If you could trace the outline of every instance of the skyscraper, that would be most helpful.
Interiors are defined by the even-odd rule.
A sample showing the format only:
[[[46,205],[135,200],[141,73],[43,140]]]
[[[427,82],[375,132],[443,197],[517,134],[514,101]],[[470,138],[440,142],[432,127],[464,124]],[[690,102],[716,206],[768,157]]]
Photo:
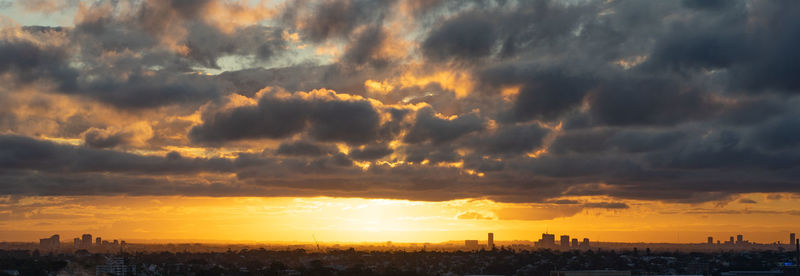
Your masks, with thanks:
[[[790,233],[790,240],[789,244],[793,246],[794,245],[795,245],[796,238],[796,234],[794,233]]]
[[[560,236],[560,244],[562,248],[569,248],[570,244],[570,236],[568,235],[564,235]]]
[[[489,249],[494,248],[494,237],[493,233],[488,233],[488,241],[487,245]]]
[[[81,247],[83,248],[87,248],[91,247],[92,243],[92,235],[90,234],[83,234],[82,236]]]
[[[743,236],[744,235],[740,234],[736,236],[736,243],[738,244],[743,243]]]
[[[571,247],[576,248],[579,246],[579,243],[577,238],[573,238],[571,241]]]
[[[95,246],[100,246],[102,245],[102,241],[101,237],[97,237],[95,240]]]
[[[555,245],[555,235],[553,234],[543,233],[541,239],[537,242],[534,244],[538,247],[543,247],[547,248],[556,246]]]
[[[709,236],[707,239],[707,242],[709,245],[713,244],[713,237]]]
[[[53,235],[49,238],[40,239],[40,247],[47,249],[55,249],[59,248],[60,244],[60,237],[58,234],[54,235]]]

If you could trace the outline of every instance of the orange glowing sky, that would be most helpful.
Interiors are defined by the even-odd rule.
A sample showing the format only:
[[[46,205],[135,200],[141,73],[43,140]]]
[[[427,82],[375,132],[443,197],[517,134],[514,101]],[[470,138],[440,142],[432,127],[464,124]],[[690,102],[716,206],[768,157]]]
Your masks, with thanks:
[[[2,206],[16,206],[12,211],[3,211],[2,234],[17,240],[33,240],[51,233],[60,233],[64,239],[86,233],[112,239],[122,238],[140,242],[188,241],[261,242],[312,241],[312,235],[322,242],[439,242],[468,239],[483,239],[487,232],[493,232],[499,241],[534,240],[545,231],[598,241],[641,242],[701,243],[709,236],[724,241],[737,234],[744,234],[747,240],[765,243],[783,241],[788,232],[796,230],[795,219],[800,210],[793,209],[797,199],[790,195],[774,194],[748,194],[737,200],[698,204],[675,204],[641,201],[626,201],[628,208],[609,209],[584,207],[579,204],[517,204],[471,199],[436,202],[378,199],[313,197],[309,198],[270,198],[240,197],[230,198],[150,196],[140,197],[123,197],[119,196],[6,198]],[[576,201],[608,202],[609,198],[569,198]]]

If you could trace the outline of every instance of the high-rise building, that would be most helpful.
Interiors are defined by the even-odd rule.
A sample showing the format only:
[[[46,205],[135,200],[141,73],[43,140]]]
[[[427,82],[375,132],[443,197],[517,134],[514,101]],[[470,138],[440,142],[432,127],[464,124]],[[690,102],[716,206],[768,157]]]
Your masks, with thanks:
[[[494,234],[492,233],[488,233],[488,240],[487,245],[490,249],[495,247],[494,242]]]
[[[584,238],[582,243],[580,245],[581,248],[589,248],[590,246],[590,242],[588,238]]]
[[[46,249],[56,249],[60,247],[60,236],[58,234],[54,235],[50,236],[52,237],[40,239],[40,247]]]
[[[707,242],[709,245],[713,244],[713,237],[709,236],[707,239]]]
[[[730,244],[734,244],[734,238],[735,237],[731,236],[729,242]]]
[[[570,244],[570,239],[569,235],[561,235],[560,238],[560,244],[562,248],[569,248]]]
[[[789,244],[793,246],[795,245],[796,239],[796,234],[794,233],[790,233],[790,240]]]
[[[549,247],[555,247],[555,235],[553,234],[544,233],[543,232],[542,237],[539,241],[535,242],[535,246],[548,248]]]
[[[76,237],[75,239],[74,237],[74,247],[76,248],[80,248],[82,245],[81,239]]]
[[[579,245],[578,239],[577,238],[573,238],[571,241],[571,247],[577,248]]]
[[[83,234],[82,237],[81,247],[83,248],[87,248],[91,247],[92,243],[92,235],[90,234]]]
[[[101,237],[97,237],[95,240],[95,246],[101,246],[102,244],[102,239]]]
[[[739,244],[744,242],[743,237],[743,236],[744,235],[740,234],[736,236],[736,243]]]

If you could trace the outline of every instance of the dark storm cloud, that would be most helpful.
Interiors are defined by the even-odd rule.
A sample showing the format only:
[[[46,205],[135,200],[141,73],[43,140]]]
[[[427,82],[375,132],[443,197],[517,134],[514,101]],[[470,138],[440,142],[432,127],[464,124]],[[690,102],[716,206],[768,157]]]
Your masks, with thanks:
[[[80,86],[68,92],[87,96],[123,109],[138,109],[155,107],[181,103],[203,103],[221,96],[221,84],[210,81],[209,77],[198,75],[183,75],[166,73],[146,74],[141,71],[130,75],[124,79],[110,78],[99,78],[79,81]]]
[[[247,106],[204,116],[204,123],[191,129],[190,136],[194,141],[208,143],[217,143],[248,139],[273,138],[284,138],[307,129],[310,136],[319,141],[338,141],[356,144],[362,144],[377,139],[380,125],[380,116],[369,101],[363,100],[342,100],[329,98],[325,95],[312,96],[308,98],[296,97],[283,98],[267,95],[260,99],[257,106]]]
[[[67,49],[60,47],[46,47],[38,45],[31,41],[22,41],[0,40],[0,72],[5,73],[10,73],[23,83],[29,83],[44,78],[57,80],[58,84],[63,88],[69,89],[75,86],[75,82],[78,75],[78,71],[69,67],[67,64],[69,58]],[[60,30],[49,28],[28,28],[27,31],[43,33],[60,32]]]
[[[405,150],[406,157],[405,158],[406,161],[419,163],[427,160],[432,163],[447,162],[454,162],[458,161],[460,157],[453,146],[447,145],[435,145],[429,142],[429,143],[414,145],[406,147]]]
[[[746,198],[743,198],[738,201],[739,203],[748,204],[757,204],[758,202],[754,200]]]
[[[626,153],[650,152],[668,149],[686,137],[687,133],[676,131],[663,131],[653,130],[649,131],[641,130],[595,129],[591,130],[582,130],[568,131],[558,136],[549,148],[550,151],[557,154],[575,153],[584,154],[589,154],[607,151],[616,151]]]
[[[581,203],[575,200],[560,199],[558,200],[552,200],[547,202],[547,203],[558,204],[577,204]]]
[[[276,153],[280,155],[297,156],[320,156],[329,153],[333,152],[332,149],[319,145],[314,144],[310,142],[304,141],[297,141],[295,142],[285,143],[281,143],[276,151]]]
[[[114,151],[83,148],[82,147],[61,145],[20,136],[1,135],[0,141],[0,167],[4,170],[32,170],[56,173],[106,172],[125,173],[172,174],[193,173],[203,171],[213,171],[218,172],[232,170],[233,164],[225,159],[181,159],[177,160],[154,156],[144,156]]]
[[[386,34],[381,25],[377,25],[368,27],[355,35],[355,37],[348,47],[343,55],[344,62],[358,65],[362,65],[369,62],[379,66],[384,65],[389,61],[382,59],[373,59],[372,56],[376,54],[380,49],[386,37]]]
[[[189,26],[188,36],[186,39],[186,45],[189,51],[188,56],[192,60],[207,68],[219,68],[217,61],[219,58],[227,55],[237,55],[244,56],[251,55],[255,56],[257,60],[263,61],[267,61],[275,56],[286,48],[286,42],[282,36],[282,30],[263,26],[255,25],[237,29],[232,34],[227,34],[221,30],[206,24],[195,23]]]
[[[393,153],[393,150],[385,145],[369,145],[361,149],[353,149],[349,152],[348,156],[356,160],[372,160],[379,159],[383,157]]]
[[[92,128],[84,134],[84,138],[85,144],[91,147],[100,148],[110,148],[116,146],[127,143],[131,139],[130,134],[122,132],[110,133],[105,133],[97,129]]]
[[[334,100],[332,101],[322,101],[315,104],[310,113],[310,122],[309,133],[311,137],[321,141],[339,141],[356,144],[362,144],[378,139],[377,134],[380,124],[380,115],[369,102],[364,100],[352,101],[346,101]]]
[[[476,15],[465,15],[449,20],[430,32],[429,36],[424,40],[421,46],[422,50],[426,57],[438,61],[446,61],[452,59],[477,59],[490,55],[493,46],[496,39],[495,31],[491,22],[484,18]]]
[[[684,72],[699,69],[717,69],[727,81],[728,89],[734,92],[751,93],[773,92],[784,93],[796,93],[800,88],[800,83],[790,72],[796,72],[800,55],[794,49],[800,41],[800,24],[791,18],[800,11],[800,5],[792,1],[757,2],[726,1],[722,4],[711,1],[685,1],[686,6],[714,12],[695,14],[690,20],[672,24],[669,31],[659,38],[649,60],[642,66],[652,69],[670,69]]]
[[[496,67],[482,72],[483,81],[495,85],[512,84],[521,85],[519,94],[505,120],[516,121],[527,121],[532,119],[553,120],[568,111],[575,108],[580,104],[588,90],[599,84],[587,74],[570,73],[568,69],[556,68],[532,68],[513,66]]]
[[[636,125],[667,125],[695,119],[702,119],[713,114],[717,108],[713,102],[700,91],[693,91],[693,87],[684,87],[671,81],[649,78],[641,79],[636,78],[617,81],[609,81],[589,98],[591,112],[595,119],[604,124],[615,126]]]
[[[436,144],[452,141],[467,134],[484,129],[485,122],[481,118],[474,114],[467,114],[451,120],[438,117],[433,109],[427,107],[417,110],[416,119],[414,124],[404,138],[404,141],[410,143],[418,143],[430,141]]]
[[[491,135],[478,139],[472,143],[476,143],[472,147],[483,149],[485,153],[494,154],[513,154],[517,155],[523,153],[529,152],[542,146],[544,137],[551,131],[532,123],[532,125],[527,125],[509,126],[501,128]]]
[[[391,0],[367,1],[369,0],[320,0],[318,1],[298,1],[287,6],[283,13],[283,18],[293,23],[297,21],[301,22],[299,29],[306,38],[314,42],[320,42],[330,38],[337,38],[349,35],[355,29],[363,25],[381,21],[388,9],[395,1]],[[299,14],[307,9],[308,14]]]
[[[320,65],[303,63],[294,66],[263,69],[265,68],[252,68],[234,71],[228,71],[215,76],[220,82],[229,83],[241,94],[251,96],[265,87],[280,87],[290,91],[310,91],[316,89],[329,89],[339,92],[357,95],[365,95],[366,91],[364,84],[366,80],[377,79],[385,76],[386,72],[377,70],[372,66],[352,66],[350,62]],[[384,62],[371,59],[368,63],[379,65]]]
[[[764,124],[757,129],[756,139],[758,140],[759,145],[769,150],[777,150],[794,147],[800,145],[800,118],[793,116],[787,116]]]
[[[628,209],[629,207],[626,203],[620,202],[590,202],[592,203],[587,203],[583,204],[584,209],[585,208],[592,208],[611,209]]]
[[[281,99],[270,97],[265,97],[260,100],[258,105],[241,107],[227,112],[223,112],[205,116],[203,124],[192,128],[190,136],[193,140],[201,142],[222,142],[232,140],[267,138],[283,138],[303,130],[306,126],[309,115],[305,111],[310,107],[311,103],[298,99]]]

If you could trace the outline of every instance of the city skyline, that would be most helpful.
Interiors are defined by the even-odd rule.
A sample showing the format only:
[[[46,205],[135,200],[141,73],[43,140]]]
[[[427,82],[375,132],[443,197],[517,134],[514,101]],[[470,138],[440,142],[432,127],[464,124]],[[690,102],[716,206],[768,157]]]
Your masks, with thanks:
[[[570,245],[584,241],[675,243],[734,244],[783,242],[800,227],[800,1],[718,0],[643,1],[629,0],[317,0],[297,1],[275,0],[0,0],[0,241],[38,241],[59,232],[62,242],[97,243],[95,237],[123,237],[128,241],[253,241],[428,242],[482,240],[493,232],[498,241],[538,240],[540,232],[556,233],[552,243]]]
[[[516,239],[502,240],[495,240],[495,232],[488,232],[486,240],[476,239],[468,239],[463,241],[466,248],[479,248],[490,249],[495,247],[496,243],[502,243],[509,246],[515,242],[526,242],[536,248],[563,249],[582,249],[584,250],[592,248],[591,243],[591,239],[584,237],[580,240],[573,237],[571,240],[569,234],[561,234],[558,241],[554,238],[558,235],[547,232],[541,233],[541,237],[538,241],[533,239],[525,240]],[[676,244],[722,246],[763,245],[775,245],[792,247],[797,244],[796,233],[788,233],[788,240],[762,243],[745,239],[743,234],[730,235],[730,240],[724,241],[719,239],[715,240],[713,236],[708,236],[705,243],[699,242],[673,243]],[[86,233],[74,238],[73,248],[80,249],[86,249],[94,247],[121,246],[125,246],[127,241],[123,240],[113,239],[113,242],[109,240],[104,240],[99,236],[95,237],[96,242],[92,243],[92,234]],[[39,248],[50,249],[69,244],[65,242],[60,242],[60,234],[54,234],[49,237],[39,239]],[[409,242],[400,242],[404,243],[418,245],[423,245],[436,243],[443,244],[458,242],[457,240],[449,240],[445,241]],[[390,247],[392,246],[392,241],[381,241],[375,242],[363,241],[360,243],[369,244],[384,244]],[[342,241],[320,241],[315,238],[311,241],[305,241],[316,243],[322,242],[329,244],[338,243]],[[627,244],[649,244],[645,242],[630,242]],[[602,241],[603,243],[621,243],[617,241]],[[595,240],[594,243],[600,243],[600,241]],[[155,241],[149,243],[158,244]],[[650,243],[653,244],[664,244],[662,243]],[[259,241],[268,243],[269,241]],[[286,243],[290,241],[281,241]]]

